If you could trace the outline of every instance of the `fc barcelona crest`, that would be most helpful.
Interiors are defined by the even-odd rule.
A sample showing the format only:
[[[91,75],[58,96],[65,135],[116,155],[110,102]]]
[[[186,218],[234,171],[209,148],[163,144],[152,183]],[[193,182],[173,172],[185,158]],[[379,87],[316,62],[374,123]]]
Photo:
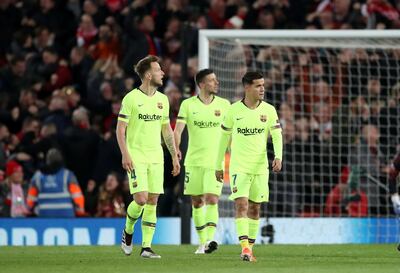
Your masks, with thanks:
[[[137,182],[133,182],[132,184],[133,188],[136,188],[138,186]]]
[[[267,116],[265,115],[260,115],[260,121],[262,122],[266,122],[267,120]]]
[[[163,109],[163,105],[162,102],[158,102],[157,105],[157,106],[159,109]]]
[[[221,111],[219,110],[215,110],[215,116],[219,117],[221,115]]]
[[[234,187],[233,188],[232,190],[234,194],[235,193],[237,192],[237,187],[236,186]]]

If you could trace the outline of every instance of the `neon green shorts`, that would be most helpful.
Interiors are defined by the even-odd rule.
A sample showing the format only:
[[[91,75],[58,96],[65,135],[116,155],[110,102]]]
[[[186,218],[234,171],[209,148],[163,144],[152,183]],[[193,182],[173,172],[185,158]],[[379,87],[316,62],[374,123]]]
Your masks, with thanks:
[[[215,169],[209,169],[201,167],[189,166],[185,168],[185,179],[184,194],[194,196],[206,194],[206,193],[213,194],[220,196],[223,187],[223,183],[216,180],[215,173]]]
[[[160,194],[164,193],[163,187],[164,165],[161,163],[152,163],[148,164],[144,163],[137,163],[133,172],[128,173],[130,193],[133,194],[139,192],[146,192]]]
[[[234,200],[240,197],[247,197],[251,201],[258,203],[265,202],[269,202],[269,186],[268,188],[269,173],[260,175],[254,175],[242,173],[236,173],[232,170],[230,173],[230,180],[231,194],[229,199]]]

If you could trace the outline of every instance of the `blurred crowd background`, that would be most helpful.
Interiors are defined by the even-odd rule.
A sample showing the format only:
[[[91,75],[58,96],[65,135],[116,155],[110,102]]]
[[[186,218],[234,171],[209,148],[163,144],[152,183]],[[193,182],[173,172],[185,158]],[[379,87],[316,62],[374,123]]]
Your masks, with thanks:
[[[138,60],[149,54],[162,56],[162,68],[166,74],[164,85],[160,90],[168,96],[171,106],[171,123],[173,127],[182,99],[195,93],[193,77],[197,70],[198,30],[203,29],[389,29],[400,27],[399,13],[400,1],[372,0],[359,1],[345,0],[264,0],[251,1],[229,0],[165,0],[84,0],[0,0],[0,216],[24,217],[38,214],[37,207],[49,201],[40,194],[41,183],[50,177],[59,177],[59,192],[73,196],[73,206],[76,216],[120,217],[125,215],[125,208],[131,199],[115,135],[116,118],[124,95],[140,83],[132,68]],[[248,67],[254,67],[253,62],[266,73],[268,100],[277,105],[284,128],[285,146],[285,171],[273,181],[284,181],[273,185],[277,190],[272,199],[271,216],[307,216],[340,215],[361,216],[390,213],[385,196],[385,189],[381,186],[364,189],[359,186],[366,169],[375,168],[367,173],[383,183],[387,183],[385,170],[398,144],[400,86],[398,82],[400,54],[398,50],[371,53],[367,50],[349,51],[343,50],[331,55],[310,50],[293,49],[277,55],[273,48],[248,48],[256,58],[249,60]],[[170,159],[166,151],[165,194],[160,201],[159,212],[161,216],[178,216],[181,190],[177,179],[170,176]],[[183,27],[188,31],[184,49],[181,34]],[[349,147],[359,156],[349,160]],[[366,166],[356,160],[371,157]],[[65,169],[65,176],[53,176]],[[189,57],[183,66],[183,54]],[[380,200],[368,199],[368,193]]]

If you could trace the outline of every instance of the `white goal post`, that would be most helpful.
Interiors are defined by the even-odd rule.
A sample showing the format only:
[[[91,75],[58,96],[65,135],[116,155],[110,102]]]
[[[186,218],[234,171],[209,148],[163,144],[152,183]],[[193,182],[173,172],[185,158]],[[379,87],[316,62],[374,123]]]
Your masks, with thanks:
[[[209,67],[209,40],[214,38],[221,39],[228,39],[233,40],[240,39],[243,41],[253,40],[257,38],[261,38],[271,40],[266,44],[273,45],[288,45],[286,44],[280,44],[279,40],[289,40],[296,39],[313,40],[317,39],[323,42],[333,39],[342,39],[348,42],[356,41],[361,42],[353,45],[349,44],[348,47],[368,47],[371,40],[378,41],[381,39],[389,39],[393,40],[400,39],[400,30],[207,30],[199,30],[199,69],[201,69]],[[388,45],[383,42],[381,46],[385,48],[400,48],[400,44],[394,43]],[[327,44],[324,45],[332,48],[332,44]],[[314,46],[316,45],[311,43],[310,46]],[[362,44],[363,40],[366,44]],[[274,42],[276,39],[278,43]]]

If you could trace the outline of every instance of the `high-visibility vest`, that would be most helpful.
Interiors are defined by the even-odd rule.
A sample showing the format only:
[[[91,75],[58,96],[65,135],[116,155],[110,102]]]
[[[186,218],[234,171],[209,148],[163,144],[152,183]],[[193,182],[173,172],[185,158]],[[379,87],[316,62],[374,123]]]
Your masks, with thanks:
[[[32,179],[32,190],[30,190],[28,203],[31,201],[36,204],[36,212],[39,217],[75,217],[76,211],[78,212],[83,209],[83,197],[81,191],[74,174],[70,171],[62,167],[60,170],[53,174],[45,174],[39,171],[37,171]],[[80,204],[78,206],[77,201],[78,200]],[[37,194],[30,194],[35,192]],[[37,190],[33,190],[34,187]]]

